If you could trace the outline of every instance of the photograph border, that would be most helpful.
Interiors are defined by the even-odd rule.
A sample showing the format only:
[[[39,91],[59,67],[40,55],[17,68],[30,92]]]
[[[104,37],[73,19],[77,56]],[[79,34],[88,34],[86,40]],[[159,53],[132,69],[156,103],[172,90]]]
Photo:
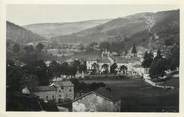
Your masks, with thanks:
[[[2,57],[0,57],[1,72],[0,73],[1,78],[0,89],[2,96],[1,94],[0,101],[0,116],[5,117],[18,117],[23,116],[30,117],[35,116],[37,117],[44,116],[48,117],[53,116],[64,116],[62,117],[69,116],[81,117],[92,116],[102,117],[100,116],[108,117],[115,116],[138,117],[136,116],[145,117],[154,117],[152,116],[161,117],[182,117],[184,116],[183,109],[184,109],[183,104],[184,94],[183,92],[184,88],[183,84],[184,84],[183,76],[184,78],[184,73],[182,72],[184,68],[184,55],[182,55],[182,54],[184,50],[182,46],[184,43],[183,36],[184,38],[183,29],[184,13],[183,9],[184,3],[182,0],[178,1],[174,0],[135,0],[123,0],[85,0],[62,0],[64,1],[56,0],[26,0],[28,1],[20,0],[4,0],[0,1],[0,15],[1,13],[0,20],[0,28],[1,26],[0,35],[0,48],[1,48],[0,52]],[[179,74],[180,82],[179,91],[180,89],[179,98],[179,113],[173,113],[169,112],[169,113],[165,112],[161,113],[143,112],[145,113],[139,112],[120,112],[122,113],[116,112],[65,112],[59,112],[61,113],[55,112],[45,112],[47,113],[39,112],[7,112],[6,109],[6,57],[6,5],[8,4],[113,4],[134,5],[149,5],[153,4],[166,5],[175,5],[179,7],[180,9],[180,67]]]

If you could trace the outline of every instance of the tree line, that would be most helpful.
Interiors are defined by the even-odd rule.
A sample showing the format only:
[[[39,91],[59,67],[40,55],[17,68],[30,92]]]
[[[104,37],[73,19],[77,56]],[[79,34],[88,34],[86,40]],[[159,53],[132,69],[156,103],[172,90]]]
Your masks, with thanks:
[[[170,50],[169,48],[169,52],[163,56],[163,55],[160,50],[157,50],[157,54],[154,58],[153,53],[152,51],[146,51],[144,55],[144,59],[142,63],[142,66],[147,69],[149,69],[149,73],[151,78],[155,78],[162,77],[166,74],[166,70],[177,70],[175,69],[179,68],[179,45],[177,45],[175,44]],[[164,51],[166,51],[165,49]]]

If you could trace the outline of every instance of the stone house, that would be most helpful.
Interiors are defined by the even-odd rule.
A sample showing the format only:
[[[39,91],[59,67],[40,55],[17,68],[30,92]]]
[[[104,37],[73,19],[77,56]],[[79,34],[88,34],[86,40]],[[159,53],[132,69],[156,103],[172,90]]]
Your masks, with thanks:
[[[119,70],[122,65],[123,65],[127,67],[128,69],[129,63],[129,59],[128,59],[124,57],[118,57],[114,58],[114,62],[118,65],[117,66]]]
[[[99,71],[103,71],[102,65],[103,66],[105,64],[109,65],[108,66],[108,70],[110,70],[110,65],[114,64],[113,63],[113,59],[111,59],[110,54],[110,52],[106,50],[107,51],[103,51],[101,54],[101,56],[97,55],[98,56],[93,56],[85,58],[86,60],[87,71],[88,70],[94,69],[93,68],[93,64],[95,64],[93,63],[98,64],[99,68],[98,72]]]
[[[39,86],[39,88],[38,86],[34,92],[35,95],[39,97],[39,98],[45,100],[43,101],[54,100],[56,99],[56,87],[52,86],[51,87],[49,86]]]
[[[56,91],[56,102],[60,102],[58,103],[62,102],[62,100],[68,99],[73,100],[74,98],[74,86],[72,82],[70,81],[55,81],[57,82],[53,82],[53,84],[56,88],[57,86]]]
[[[59,103],[65,100],[70,99],[68,100],[73,100],[74,98],[74,85],[70,82],[72,81],[55,81],[49,86],[41,86],[37,87],[35,91],[34,90],[34,94],[38,96],[40,98],[44,100],[44,101],[53,100],[57,103]]]
[[[110,71],[110,68],[111,64],[114,64],[110,62],[112,61],[108,60],[110,59],[106,57],[101,57],[103,58],[98,59],[97,63],[98,62],[100,72],[103,72],[104,70],[104,68],[102,66],[105,64],[109,65],[108,66],[108,71]]]
[[[121,106],[121,100],[119,99],[115,99],[117,98],[113,97],[110,90],[103,88],[101,88],[95,91],[92,91],[74,100],[72,104],[72,111],[75,112],[120,112]]]
[[[97,63],[97,60],[92,58],[90,60],[89,58],[86,62],[87,70],[91,70],[92,69],[92,65],[95,63]]]

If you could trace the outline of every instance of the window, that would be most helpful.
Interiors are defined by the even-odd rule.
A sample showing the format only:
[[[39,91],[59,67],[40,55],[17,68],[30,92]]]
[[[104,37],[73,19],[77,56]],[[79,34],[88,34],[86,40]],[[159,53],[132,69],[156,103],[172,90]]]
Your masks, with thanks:
[[[46,96],[47,101],[48,100],[48,96]]]
[[[52,95],[53,100],[54,99],[54,95]]]
[[[70,92],[73,90],[70,88],[69,91]]]

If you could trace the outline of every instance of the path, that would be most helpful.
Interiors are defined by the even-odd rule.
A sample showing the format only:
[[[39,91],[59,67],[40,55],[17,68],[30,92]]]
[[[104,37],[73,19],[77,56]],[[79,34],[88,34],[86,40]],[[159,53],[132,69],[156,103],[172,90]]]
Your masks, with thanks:
[[[146,82],[155,87],[166,89],[174,89],[174,87],[172,86],[163,86],[156,83],[150,80],[152,79],[149,77],[149,74],[144,74],[143,78],[145,82]]]

